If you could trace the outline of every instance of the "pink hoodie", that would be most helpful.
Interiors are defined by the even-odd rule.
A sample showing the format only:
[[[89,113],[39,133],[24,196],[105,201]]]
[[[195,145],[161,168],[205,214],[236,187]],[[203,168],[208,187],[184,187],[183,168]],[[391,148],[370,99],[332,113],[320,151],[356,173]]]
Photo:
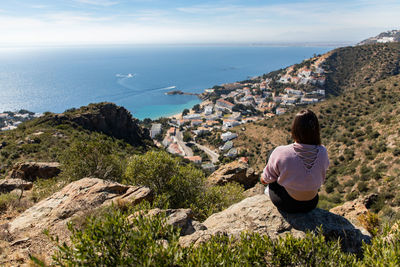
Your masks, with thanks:
[[[329,165],[329,161],[327,151],[323,145],[319,146],[295,143],[289,145],[277,147],[271,154],[267,164],[263,171],[261,178],[264,183],[271,183],[276,181],[287,190],[290,196],[299,201],[305,201],[313,199],[317,194],[319,189],[325,180],[326,175],[326,171]]]

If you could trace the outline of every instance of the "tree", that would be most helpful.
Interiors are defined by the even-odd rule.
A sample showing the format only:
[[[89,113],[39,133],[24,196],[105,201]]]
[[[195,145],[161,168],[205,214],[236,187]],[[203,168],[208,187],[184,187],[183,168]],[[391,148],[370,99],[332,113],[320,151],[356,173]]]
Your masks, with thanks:
[[[184,109],[182,113],[182,116],[184,116],[188,114],[190,112],[189,109]]]
[[[195,104],[197,105],[194,105],[192,109],[197,113],[201,111],[200,105],[199,104]]]
[[[150,151],[143,155],[136,155],[132,157],[128,164],[125,175],[125,182],[129,184],[133,184],[146,186],[153,190],[157,196],[167,200],[172,208],[188,207],[192,203],[194,203],[198,195],[204,191],[204,180],[205,178],[203,172],[190,164],[185,164],[178,158],[173,157],[165,151]]]

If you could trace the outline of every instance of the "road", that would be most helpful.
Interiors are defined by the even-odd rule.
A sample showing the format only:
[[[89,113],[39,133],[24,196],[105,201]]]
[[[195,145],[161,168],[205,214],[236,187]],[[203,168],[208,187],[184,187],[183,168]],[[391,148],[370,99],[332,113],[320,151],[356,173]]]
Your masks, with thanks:
[[[195,145],[200,149],[204,151],[211,159],[212,163],[217,163],[219,161],[218,159],[220,155],[207,147],[199,144],[197,143],[191,142]]]
[[[183,136],[182,132],[179,131],[179,128],[177,128],[176,131],[176,135],[175,135],[177,143],[183,150],[183,151],[185,154],[185,156],[191,157],[193,156],[193,152],[191,148],[185,145],[187,144],[183,141]]]

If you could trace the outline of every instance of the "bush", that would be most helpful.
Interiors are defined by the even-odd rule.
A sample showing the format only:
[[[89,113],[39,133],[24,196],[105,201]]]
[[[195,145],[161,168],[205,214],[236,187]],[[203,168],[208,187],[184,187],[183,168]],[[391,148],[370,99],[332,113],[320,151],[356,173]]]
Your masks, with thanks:
[[[141,185],[146,186],[153,190],[160,197],[164,195],[162,198],[168,200],[168,204],[173,208],[189,207],[190,204],[195,203],[198,196],[204,192],[204,182],[205,178],[203,172],[192,165],[183,163],[180,159],[172,156],[166,152],[162,151],[150,151],[143,155],[135,155],[129,160],[125,174],[124,182],[130,184]]]
[[[69,149],[68,149],[61,155],[60,159],[62,166],[62,174],[73,180],[77,180],[86,177],[94,177],[104,179],[109,179],[117,181],[120,181],[123,173],[124,165],[124,155],[120,155],[116,150],[115,145],[110,138],[107,138],[97,134],[92,134],[93,138],[72,143]]]
[[[195,203],[191,207],[195,214],[198,220],[203,220],[211,215],[224,209],[242,200],[244,197],[243,193],[244,191],[243,187],[238,184],[234,183],[229,183],[223,186],[214,186],[207,188],[205,192],[199,195]]]
[[[139,212],[129,220],[127,214],[117,210],[98,219],[95,217],[90,217],[86,226],[83,230],[76,228],[70,223],[67,228],[71,231],[71,247],[64,243],[58,245],[58,251],[54,254],[53,259],[55,264],[61,266],[173,266],[178,249],[178,240],[179,234],[172,226],[165,223],[165,217],[145,217]],[[164,245],[164,242],[168,243],[168,247]],[[39,262],[35,258],[34,261]]]

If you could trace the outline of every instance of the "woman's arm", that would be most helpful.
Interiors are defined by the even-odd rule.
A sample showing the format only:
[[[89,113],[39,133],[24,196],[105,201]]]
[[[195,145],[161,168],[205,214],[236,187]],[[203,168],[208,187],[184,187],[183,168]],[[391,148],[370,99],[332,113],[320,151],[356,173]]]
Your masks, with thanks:
[[[279,169],[277,163],[278,163],[277,160],[276,150],[274,150],[271,154],[269,158],[268,162],[262,173],[261,177],[260,178],[260,182],[265,185],[276,181],[278,179],[279,175]]]

